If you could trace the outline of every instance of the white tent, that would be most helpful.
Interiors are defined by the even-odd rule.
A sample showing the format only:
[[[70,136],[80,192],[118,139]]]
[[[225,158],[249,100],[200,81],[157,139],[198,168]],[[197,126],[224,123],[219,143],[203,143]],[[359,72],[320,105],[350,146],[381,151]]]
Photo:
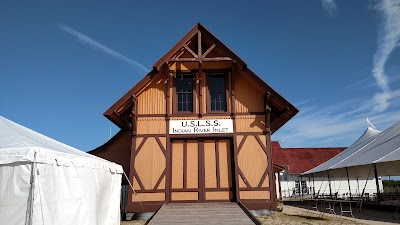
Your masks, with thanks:
[[[324,163],[302,174],[304,176],[326,176],[327,172],[336,177],[346,177],[347,175],[350,177],[374,177],[375,171],[374,164],[376,167],[376,176],[396,176],[400,175],[400,122],[398,122],[382,132],[381,132],[369,127],[367,129],[361,137],[341,153]]]
[[[119,205],[120,201],[121,181],[123,171],[120,165],[107,161],[66,145],[13,122],[0,116],[0,224],[18,225],[22,224],[59,225],[103,225],[120,224],[120,210]]]

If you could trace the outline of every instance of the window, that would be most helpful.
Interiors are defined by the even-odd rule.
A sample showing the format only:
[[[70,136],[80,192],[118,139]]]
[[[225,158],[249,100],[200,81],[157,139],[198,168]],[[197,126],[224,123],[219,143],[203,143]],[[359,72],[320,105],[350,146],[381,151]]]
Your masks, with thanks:
[[[210,74],[208,78],[209,98],[209,110],[212,111],[227,111],[226,96],[226,77],[224,73],[213,73],[215,74]]]
[[[188,74],[180,73],[182,74],[177,74],[176,79],[176,99],[177,105],[176,110],[179,112],[193,112],[193,76],[192,74]]]

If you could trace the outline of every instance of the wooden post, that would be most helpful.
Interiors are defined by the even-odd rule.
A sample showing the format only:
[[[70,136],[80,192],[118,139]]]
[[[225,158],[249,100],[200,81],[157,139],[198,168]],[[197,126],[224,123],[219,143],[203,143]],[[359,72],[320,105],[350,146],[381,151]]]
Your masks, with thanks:
[[[350,184],[348,172],[348,168],[346,166],[345,170],[346,169],[347,178],[348,182],[348,186],[349,190],[350,200],[353,200],[352,197]]]
[[[203,63],[199,62],[199,117],[202,117],[203,115],[202,100],[203,96],[202,81],[203,74],[202,69],[202,64]]]

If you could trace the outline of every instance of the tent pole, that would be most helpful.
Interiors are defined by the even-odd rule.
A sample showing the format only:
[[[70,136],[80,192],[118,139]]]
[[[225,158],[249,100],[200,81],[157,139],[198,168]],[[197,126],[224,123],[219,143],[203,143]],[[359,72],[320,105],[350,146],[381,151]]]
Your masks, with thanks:
[[[357,179],[357,192],[360,193],[359,185],[359,181],[358,177],[356,177]]]
[[[381,200],[380,195],[379,182],[377,172],[376,164],[373,164],[374,166],[375,179],[376,183],[377,193],[377,199],[380,205],[380,198]]]
[[[301,196],[299,197],[301,197],[301,201],[303,201],[303,195],[302,182],[302,176],[300,176],[300,184],[299,184]]]
[[[352,197],[350,184],[348,172],[348,168],[346,167],[345,166],[347,176],[348,184],[350,198],[351,202],[353,200]]]
[[[315,183],[314,176],[312,173],[313,183],[313,196],[315,199]]]
[[[330,194],[330,199],[332,199],[332,195],[331,182],[329,172],[329,170],[327,170],[328,175],[328,179]]]

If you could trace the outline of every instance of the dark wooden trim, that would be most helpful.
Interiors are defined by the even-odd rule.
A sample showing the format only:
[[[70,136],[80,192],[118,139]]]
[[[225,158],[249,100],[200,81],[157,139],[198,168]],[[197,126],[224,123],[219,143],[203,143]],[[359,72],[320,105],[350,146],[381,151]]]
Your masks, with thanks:
[[[136,137],[148,138],[151,137],[167,137],[167,134],[137,134]]]
[[[165,189],[149,189],[145,190],[135,190],[136,193],[164,193],[165,191]]]
[[[166,172],[165,179],[166,177],[165,190],[166,188],[165,193],[166,194],[165,199],[166,203],[170,203],[170,196],[172,185],[172,164],[171,166],[172,159],[171,161],[172,150],[171,141],[169,133],[169,118],[167,118],[166,131]]]
[[[248,135],[246,134],[245,134],[242,139],[237,149],[237,153],[238,155],[240,151],[244,144],[246,140]]]
[[[242,202],[238,202],[239,207],[245,212],[248,217],[252,220],[255,225],[262,225],[262,223],[250,212]]]
[[[200,30],[198,30],[197,32],[198,40],[197,38],[198,42],[198,57],[201,58],[202,56],[202,35]]]
[[[222,138],[231,137],[234,135],[231,133],[213,133],[215,134],[209,133],[211,134],[186,134],[171,134],[170,137],[176,139],[182,139],[199,138],[203,138],[203,137],[212,139],[213,138]]]
[[[274,173],[273,170],[272,151],[271,142],[271,135],[272,134],[268,133],[266,135],[266,144],[268,165],[267,169],[269,176],[269,187],[271,188],[270,193],[271,191],[270,197],[271,195],[272,202],[276,203],[276,183],[273,174]],[[275,207],[276,209],[276,204]]]
[[[185,44],[185,45],[182,46],[195,58],[198,58],[198,55]]]
[[[199,117],[202,117],[203,115],[202,97],[203,95],[202,83],[203,77],[202,67],[202,63],[199,62]]]
[[[186,189],[187,187],[187,162],[188,164],[187,159],[187,140],[184,140],[183,145],[183,188]]]
[[[218,114],[230,116],[230,110],[228,109],[229,93],[228,72],[225,70],[207,70],[206,73],[207,73],[206,76],[207,77],[206,82],[206,95],[207,102],[206,106],[207,112],[206,110],[206,115],[210,115],[212,116]],[[225,106],[226,110],[224,112],[223,110],[213,111],[211,109],[211,99],[209,87],[210,77],[214,74],[221,74],[224,76],[225,84]]]
[[[252,115],[250,116],[257,115],[265,115],[265,112],[239,112],[235,113],[235,115],[240,116],[247,116]]]
[[[205,188],[205,192],[221,192],[232,191],[232,188]]]
[[[165,157],[166,155],[166,150],[162,143],[161,142],[158,136],[154,136],[154,137],[158,144],[164,155]]]
[[[211,44],[213,45],[208,49],[207,50],[202,56],[204,58],[208,57],[206,56],[217,46],[215,44]]]
[[[235,101],[236,103],[235,88],[235,67],[236,67],[234,63],[231,68],[230,76],[231,78],[231,90],[230,88],[231,94],[231,113],[232,117],[235,117],[236,113],[236,109],[235,108],[236,106]]]
[[[274,202],[270,202],[270,201],[266,199],[267,200],[261,200],[263,199],[253,201],[251,200],[244,199],[240,201],[242,202],[242,204],[246,206],[249,210],[257,210],[262,209],[275,210],[276,208],[276,203]]]
[[[266,177],[268,174],[268,170],[267,167],[263,174],[262,178],[261,178],[259,183],[257,187],[260,187],[261,188],[264,181],[265,181]],[[268,166],[270,166],[269,164]],[[270,187],[270,184],[269,185]]]
[[[139,202],[134,202],[128,203],[125,207],[125,211],[128,212],[142,213],[143,212],[154,212],[163,206],[162,205],[166,202],[162,201],[155,201],[153,202],[141,202],[141,204],[137,203]],[[143,209],[142,207],[143,205]]]
[[[267,93],[264,98],[265,114],[264,120],[265,124],[265,128],[264,131],[269,134],[271,133],[270,125],[270,121],[271,107],[269,106],[270,100],[270,92],[267,92]]]
[[[166,117],[166,114],[138,114],[137,116],[138,118],[147,117]]]
[[[166,174],[166,167],[160,176],[153,189],[153,190],[157,190],[161,182]]]
[[[131,141],[131,153],[130,164],[129,175],[128,179],[129,179],[131,184],[134,185],[133,181],[134,173],[133,171],[134,169],[135,164],[134,163],[135,156],[136,138],[135,136],[132,136]],[[127,202],[132,202],[132,198],[133,192],[132,188],[128,188],[128,195]]]
[[[219,144],[218,140],[215,140],[214,145],[215,143],[215,149],[216,165],[216,180],[217,188],[221,188],[220,183],[220,170],[219,153]]]
[[[238,173],[248,188],[251,188],[251,186],[248,182],[246,178],[240,168],[238,168]]]
[[[141,189],[141,190],[145,190],[145,188],[142,182],[141,181],[141,180],[135,168],[131,169],[133,170],[133,174],[136,179],[137,182]]]
[[[200,192],[200,189],[198,188],[175,188],[170,191],[174,192]]]
[[[136,152],[136,153],[135,157],[138,153],[142,148],[145,142],[147,141],[148,137],[149,136],[145,136],[142,141],[138,147],[135,152]]]
[[[204,202],[206,200],[205,193],[205,171],[204,148],[204,140],[199,140],[198,144],[199,160],[198,166],[199,168],[199,172],[200,176],[199,177],[199,181],[198,186],[200,190],[199,197],[200,198],[198,198],[200,202]]]
[[[168,64],[166,63],[166,93],[165,92],[166,98],[166,112],[165,116],[168,117],[170,114],[170,72]]]
[[[253,135],[262,135],[265,133],[261,132],[236,132],[236,135],[246,135],[244,136]]]
[[[280,114],[278,118],[273,121],[272,121],[271,125],[270,125],[272,129],[280,123],[282,122],[280,121],[286,121],[285,117],[288,116],[286,117],[291,117],[286,115],[290,112],[290,108],[288,107],[286,107]]]
[[[269,158],[267,149],[266,147],[262,142],[258,135],[253,135],[257,141],[264,152],[266,154],[267,158]],[[270,166],[269,164],[268,166]]]
[[[191,116],[195,116],[195,112],[196,96],[196,90],[195,85],[196,81],[196,77],[194,72],[182,72],[178,71],[175,75],[173,81],[173,101],[172,103],[173,107],[173,111],[171,115],[172,116],[185,116],[183,115]],[[192,77],[192,112],[188,111],[184,111],[180,112],[178,110],[178,102],[176,90],[177,82],[177,75],[180,74],[191,75]]]
[[[236,61],[229,57],[220,57],[204,58],[201,57],[197,58],[174,58],[168,59],[168,62],[216,62],[227,61],[231,61],[235,62]]]
[[[237,203],[238,202],[240,201],[239,188],[239,176],[238,157],[238,152],[239,154],[237,142],[236,124],[236,120],[234,117],[233,119],[233,124],[234,134],[232,139],[233,145],[232,144],[233,150],[232,152],[233,156],[233,175],[232,186],[236,187],[235,188],[234,193],[234,199]]]
[[[271,193],[271,188],[269,187],[246,187],[244,188],[240,188],[240,191],[270,191]]]

